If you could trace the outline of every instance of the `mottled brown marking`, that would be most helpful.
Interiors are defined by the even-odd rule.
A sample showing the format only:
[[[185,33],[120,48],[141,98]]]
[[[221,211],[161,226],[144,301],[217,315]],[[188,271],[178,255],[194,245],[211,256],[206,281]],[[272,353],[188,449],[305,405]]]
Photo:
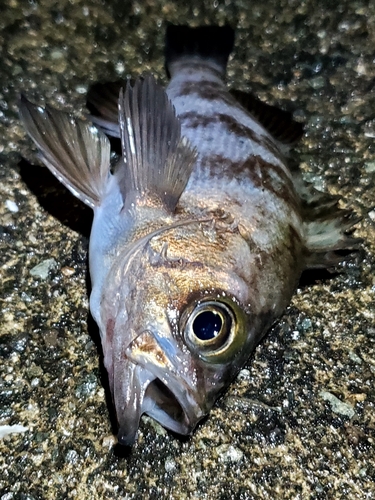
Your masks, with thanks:
[[[204,115],[199,113],[195,111],[191,111],[180,114],[179,117],[180,121],[185,122],[188,127],[191,128],[206,127],[211,124],[217,123],[217,115],[211,116]]]
[[[300,234],[297,231],[290,223],[288,227],[289,234],[289,238],[286,237],[285,244],[290,253],[291,259],[291,265],[295,267],[296,263],[301,261],[302,241]]]
[[[260,187],[271,192],[276,196],[284,201],[288,205],[296,211],[300,213],[300,200],[297,194],[292,181],[280,166],[270,163],[258,156],[250,158],[249,167],[249,171],[254,168],[254,160],[261,170]],[[275,174],[276,178],[270,175],[271,171]]]
[[[302,239],[294,227],[289,223],[283,230],[282,240],[281,244],[278,244],[271,253],[262,252],[262,258],[263,264],[267,264],[267,260],[277,261],[281,263],[279,278],[283,281],[283,275],[285,281],[289,281],[291,274],[292,276],[291,270],[293,269],[301,263]],[[292,283],[293,289],[296,283]]]
[[[162,256],[157,260],[150,262],[151,266],[157,268],[162,267],[168,269],[191,269],[204,268],[204,263],[197,261],[190,261],[183,258],[168,258],[170,257],[163,258]]]
[[[283,155],[275,142],[265,135],[261,137],[250,128],[241,123],[230,115],[222,113],[219,113],[212,116],[206,116],[193,111],[180,114],[179,119],[188,121],[189,128],[205,127],[214,123],[222,123],[226,125],[229,132],[241,137],[248,138],[267,149],[278,159],[283,160]],[[197,94],[202,100],[220,100],[234,108],[238,108],[238,103],[227,91],[220,83],[209,81],[205,81],[195,82],[186,82],[181,88],[179,94],[181,96],[189,95],[193,93]],[[262,127],[257,118],[248,112],[251,117]]]
[[[301,237],[296,229],[289,223],[280,233],[280,238],[278,244],[273,246],[273,249],[269,251],[264,251],[257,246],[252,238],[251,233],[247,232],[243,233],[243,238],[247,241],[250,250],[257,263],[256,270],[250,280],[241,272],[241,268],[236,270],[237,274],[247,281],[249,287],[254,294],[259,293],[259,275],[264,274],[268,277],[268,269],[278,268],[278,274],[279,286],[285,290],[285,298],[294,289],[298,281],[298,276],[294,282],[290,279],[293,275],[297,276],[300,270],[296,273],[296,268],[300,267],[301,263],[301,255],[303,247],[303,243]]]
[[[240,137],[249,138],[256,143],[262,144],[262,140],[260,136],[254,132],[254,130],[242,124],[235,119],[231,116],[226,114],[217,114],[219,123],[224,123],[227,127],[230,133],[232,133]]]
[[[108,319],[106,325],[106,338],[109,343],[111,343],[113,342],[113,338],[115,325],[115,320],[113,319]]]
[[[153,355],[153,358],[163,365],[168,366],[170,365],[170,361],[151,332],[145,331],[135,339],[133,341],[131,345],[132,350],[135,351],[138,349],[142,354],[149,354]]]

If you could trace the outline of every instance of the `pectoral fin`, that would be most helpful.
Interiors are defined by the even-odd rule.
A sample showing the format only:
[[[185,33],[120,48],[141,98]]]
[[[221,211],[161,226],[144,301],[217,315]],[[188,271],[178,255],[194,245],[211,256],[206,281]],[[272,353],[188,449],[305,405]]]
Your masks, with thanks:
[[[300,173],[294,172],[295,185],[301,197],[304,222],[306,236],[307,260],[306,269],[331,267],[351,257],[352,253],[357,251],[362,240],[351,235],[354,230],[353,226],[361,219],[349,210],[344,210],[339,207],[337,197],[317,191],[314,187],[304,182]]]
[[[110,165],[110,144],[106,136],[91,123],[77,118],[70,114],[56,110],[48,106],[44,108],[34,105],[22,96],[19,107],[20,117],[27,132],[39,149],[41,159],[50,170],[74,195],[92,208],[99,205],[104,194],[108,180]]]

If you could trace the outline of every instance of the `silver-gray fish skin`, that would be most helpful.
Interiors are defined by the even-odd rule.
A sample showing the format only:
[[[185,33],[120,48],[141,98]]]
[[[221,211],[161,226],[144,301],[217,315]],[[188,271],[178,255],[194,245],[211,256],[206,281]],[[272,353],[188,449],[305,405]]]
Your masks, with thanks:
[[[121,138],[124,159],[111,174],[109,143],[105,135],[91,124],[50,108],[43,110],[25,100],[21,102],[20,113],[26,129],[41,151],[42,160],[71,191],[95,211],[90,241],[91,311],[100,329],[104,358],[119,425],[119,441],[124,444],[133,444],[141,415],[147,413],[166,427],[181,434],[189,434],[244,364],[256,345],[288,304],[302,271],[308,267],[324,267],[338,262],[337,250],[354,248],[357,241],[345,235],[352,223],[338,212],[336,205],[303,184],[299,175],[288,170],[284,154],[287,147],[271,134],[225,87],[224,74],[233,36],[230,28],[205,28],[169,27],[167,64],[171,80],[165,92],[150,75],[126,86],[119,96],[119,121],[102,98],[103,118],[95,119],[104,129]]]

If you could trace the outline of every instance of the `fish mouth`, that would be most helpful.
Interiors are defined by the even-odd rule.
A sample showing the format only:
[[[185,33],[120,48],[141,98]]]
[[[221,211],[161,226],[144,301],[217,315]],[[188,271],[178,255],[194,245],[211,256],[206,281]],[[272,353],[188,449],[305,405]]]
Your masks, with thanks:
[[[119,426],[118,441],[121,445],[131,446],[135,442],[141,416],[145,413],[166,428],[181,435],[187,435],[191,433],[197,424],[206,414],[207,410],[200,394],[195,388],[191,386],[189,375],[182,372],[182,368],[173,356],[167,356],[154,336],[145,331],[137,340],[137,346],[130,346],[127,351],[126,367],[122,363],[122,368],[132,375],[126,377],[127,383],[126,389],[123,384],[114,394],[114,399]],[[147,343],[147,349],[144,348]]]

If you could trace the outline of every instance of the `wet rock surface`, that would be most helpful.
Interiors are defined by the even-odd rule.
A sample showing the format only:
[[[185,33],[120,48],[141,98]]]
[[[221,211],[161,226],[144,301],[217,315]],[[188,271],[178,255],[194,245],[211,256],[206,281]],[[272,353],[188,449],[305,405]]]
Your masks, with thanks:
[[[375,144],[375,7],[368,1],[343,1],[339,5],[318,1],[227,2],[191,3],[95,1],[28,2],[9,0],[0,20],[0,266],[1,285],[0,356],[0,500],[144,498],[282,499],[374,498],[375,466]],[[105,374],[100,363],[100,344],[95,324],[88,316],[87,246],[91,214],[40,165],[17,117],[17,100],[20,92],[37,102],[84,114],[85,94],[90,83],[110,80],[151,71],[164,81],[163,41],[166,22],[195,24],[228,22],[237,28],[236,48],[229,65],[228,82],[235,88],[255,92],[261,99],[289,110],[305,124],[306,133],[295,154],[304,173],[319,189],[340,195],[343,207],[352,209],[362,216],[355,234],[365,240],[355,260],[336,269],[334,273],[316,272],[304,277],[288,310],[255,352],[235,382],[191,438],[180,439],[146,417],[142,419],[138,440],[131,451],[116,446],[115,425]]]

